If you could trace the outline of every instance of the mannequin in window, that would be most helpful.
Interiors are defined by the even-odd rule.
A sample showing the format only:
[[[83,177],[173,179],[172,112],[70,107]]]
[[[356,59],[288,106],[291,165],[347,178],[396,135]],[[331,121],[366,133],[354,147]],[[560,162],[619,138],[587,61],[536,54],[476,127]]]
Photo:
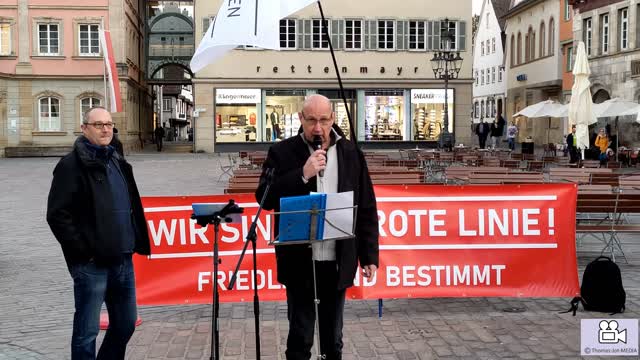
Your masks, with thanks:
[[[280,138],[281,134],[280,128],[279,125],[280,121],[280,117],[275,108],[274,108],[270,115],[270,119],[273,131],[274,136],[273,134],[274,141],[279,138]]]

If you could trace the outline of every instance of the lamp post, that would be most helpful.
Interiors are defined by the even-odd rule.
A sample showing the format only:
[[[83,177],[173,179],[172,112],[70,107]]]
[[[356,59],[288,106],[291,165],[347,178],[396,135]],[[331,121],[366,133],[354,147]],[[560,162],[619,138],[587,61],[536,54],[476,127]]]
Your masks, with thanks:
[[[444,80],[445,86],[445,100],[443,125],[444,129],[441,133],[439,144],[441,148],[446,147],[451,149],[453,142],[452,134],[449,131],[448,96],[448,82],[453,79],[457,79],[462,65],[462,59],[459,51],[452,51],[451,47],[455,34],[451,34],[449,19],[444,19],[443,23],[446,27],[440,43],[441,51],[436,51],[430,61],[433,72],[436,79]]]

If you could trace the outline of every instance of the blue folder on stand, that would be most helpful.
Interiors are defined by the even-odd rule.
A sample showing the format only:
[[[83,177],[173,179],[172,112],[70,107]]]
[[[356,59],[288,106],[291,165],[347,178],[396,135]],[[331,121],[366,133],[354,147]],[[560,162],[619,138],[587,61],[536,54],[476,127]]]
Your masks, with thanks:
[[[279,234],[278,241],[292,241],[309,240],[310,236],[311,222],[311,214],[310,210],[324,210],[318,212],[316,218],[317,229],[315,238],[320,241],[323,237],[325,213],[326,207],[326,194],[312,194],[303,196],[285,197],[280,199]]]

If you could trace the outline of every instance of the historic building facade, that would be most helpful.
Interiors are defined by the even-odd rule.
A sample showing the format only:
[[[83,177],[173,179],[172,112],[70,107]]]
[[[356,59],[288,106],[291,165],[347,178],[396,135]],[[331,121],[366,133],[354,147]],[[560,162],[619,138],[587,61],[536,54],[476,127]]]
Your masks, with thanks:
[[[481,9],[473,54],[473,73],[474,77],[473,96],[473,118],[475,123],[483,119],[490,122],[499,113],[504,115],[504,105],[506,93],[506,82],[504,71],[504,41],[505,37],[503,16],[509,8],[510,0],[484,0]]]
[[[152,117],[152,100],[144,81],[144,12],[147,4],[141,0],[88,0],[76,3],[67,1],[7,0],[0,7],[0,156],[43,155],[59,155],[68,151],[80,130],[82,111],[96,105],[105,105],[105,86],[103,78],[104,65],[99,40],[99,30],[102,23],[111,33],[120,84],[123,112],[112,114],[125,148],[139,148],[148,123],[147,119]]]
[[[357,138],[367,147],[426,146],[436,144],[443,129],[444,106],[449,109],[449,131],[455,134],[456,143],[470,143],[471,127],[470,121],[472,77],[471,28],[471,1],[442,2],[431,0],[406,0],[400,5],[386,1],[352,1],[326,0],[323,5],[338,63],[345,87],[347,100],[355,121]],[[315,3],[280,22],[281,51],[274,51],[251,48],[236,49],[217,62],[198,72],[193,80],[195,107],[198,116],[195,129],[196,150],[208,152],[266,147],[271,143],[297,134],[301,122],[297,114],[301,109],[305,96],[315,93],[323,94],[332,99],[338,125],[348,131],[346,112],[340,96],[327,40],[322,33],[319,11]],[[442,36],[447,33],[453,36],[452,47],[464,59],[458,79],[449,82],[448,105],[444,100],[444,81],[435,79],[430,63],[434,50],[440,50]],[[220,1],[195,2],[197,43],[220,6]]]
[[[560,0],[512,0],[509,11],[505,16],[507,45],[505,68],[507,81],[507,118],[511,119],[513,115],[525,107],[549,99],[562,101],[563,72],[562,65],[563,58],[559,47],[558,28],[560,13]],[[530,136],[536,144],[540,144],[548,142],[557,143],[563,143],[564,128],[564,119],[550,119],[517,117],[515,120],[518,127],[520,140]]]
[[[585,0],[572,2],[576,10],[574,22],[574,44],[578,41],[584,41],[591,71],[591,93],[595,103],[600,103],[610,98],[616,97],[631,101],[640,102],[640,39],[638,27],[638,21],[640,14],[640,0]],[[619,121],[620,144],[628,146],[638,146],[640,142],[640,125],[631,118]],[[614,119],[599,119],[599,126],[605,126],[608,122],[613,126]]]

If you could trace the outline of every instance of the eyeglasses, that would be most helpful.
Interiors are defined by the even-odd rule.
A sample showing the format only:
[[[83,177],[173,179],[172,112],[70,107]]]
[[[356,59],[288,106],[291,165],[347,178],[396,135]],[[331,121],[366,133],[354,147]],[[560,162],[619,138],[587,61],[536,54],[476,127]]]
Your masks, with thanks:
[[[94,127],[97,129],[101,130],[106,127],[107,129],[111,129],[115,127],[115,123],[114,122],[108,123],[103,123],[97,122],[95,123],[85,123],[85,125],[89,125]]]
[[[325,127],[331,124],[332,119],[328,118],[318,119],[307,119],[305,118],[304,120],[307,124],[315,126],[315,125],[319,123],[322,127]]]

